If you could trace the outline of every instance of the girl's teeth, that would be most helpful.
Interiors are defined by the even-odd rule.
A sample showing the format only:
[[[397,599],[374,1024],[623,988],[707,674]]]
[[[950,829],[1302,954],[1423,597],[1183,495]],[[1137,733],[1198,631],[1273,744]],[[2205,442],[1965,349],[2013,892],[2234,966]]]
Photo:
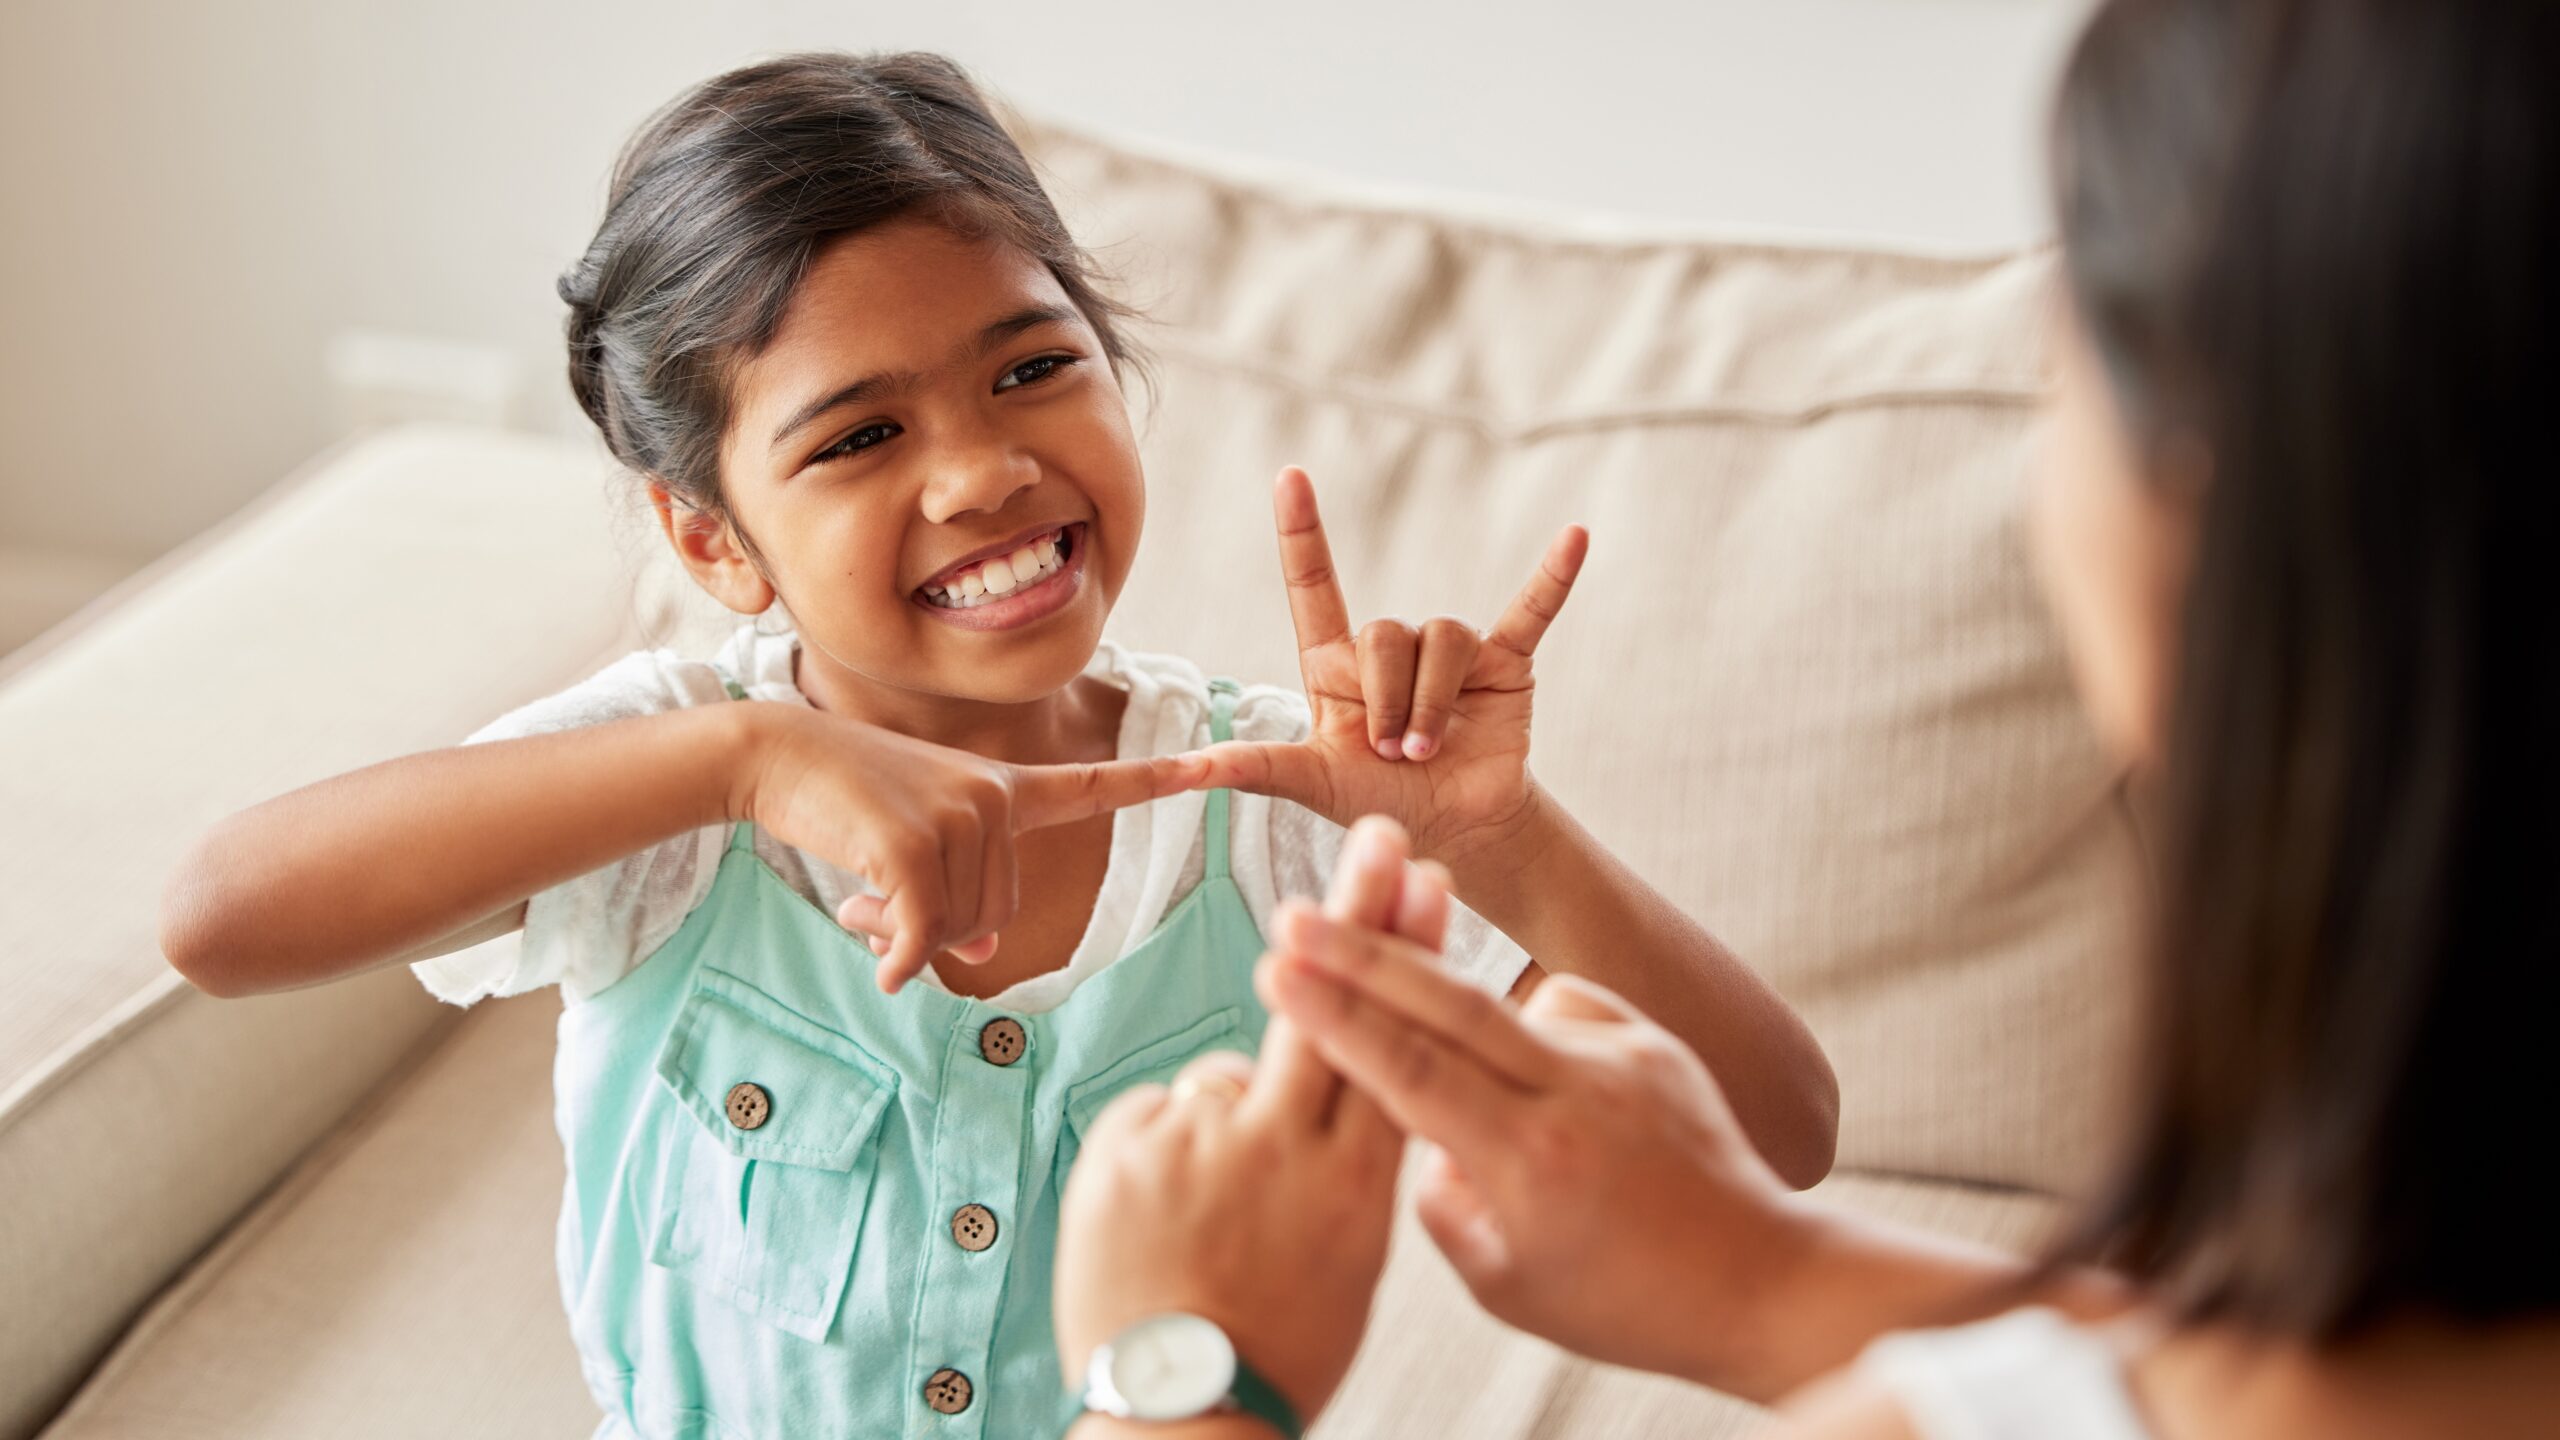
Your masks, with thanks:
[[[1041,581],[1063,566],[1059,535],[1053,534],[961,573],[957,578],[945,584],[926,586],[923,595],[929,602],[949,608],[972,608]]]

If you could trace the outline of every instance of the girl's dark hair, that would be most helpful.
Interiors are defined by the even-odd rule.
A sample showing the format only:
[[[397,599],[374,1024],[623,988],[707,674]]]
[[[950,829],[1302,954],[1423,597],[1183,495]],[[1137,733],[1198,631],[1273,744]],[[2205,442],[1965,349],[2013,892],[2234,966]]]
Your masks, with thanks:
[[[2055,189],[2073,300],[2142,446],[2207,454],[2159,812],[2160,895],[2131,1136],[2068,1253],[2107,1260],[2146,1284],[2176,1317],[2327,1343],[2409,1314],[2482,1320],[2560,1308],[2560,1245],[2547,1192],[2523,1179],[2552,1124],[2560,902],[2560,673],[2551,587],[2560,564],[2552,390],[2560,371],[2560,5],[2534,0],[2115,0],[2095,15],[2070,61],[2057,106]]]
[[[936,55],[812,53],[739,68],[696,86],[650,119],[617,163],[605,217],[582,258],[561,277],[572,389],[618,459],[699,509],[727,514],[716,461],[728,418],[730,368],[768,343],[803,274],[828,241],[914,214],[1017,248],[1044,264],[1093,327],[1115,369],[1135,358],[1118,324],[1128,313],[1099,289],[1090,259],[1071,237],[1024,155],[959,67]]]

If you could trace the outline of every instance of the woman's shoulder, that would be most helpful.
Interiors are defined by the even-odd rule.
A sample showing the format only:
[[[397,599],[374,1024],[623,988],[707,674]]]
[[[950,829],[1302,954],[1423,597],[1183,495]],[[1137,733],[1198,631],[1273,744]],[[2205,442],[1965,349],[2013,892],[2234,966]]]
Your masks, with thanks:
[[[1844,1416],[1857,1407],[1859,1396],[1885,1403],[1902,1418],[1903,1430],[1812,1429],[1780,1433],[1813,1436],[1901,1433],[1923,1440],[2150,1440],[2128,1388],[2124,1352],[2112,1330],[2085,1326],[2048,1307],[2026,1307],[1972,1325],[1888,1335],[1872,1343],[1827,1402]],[[1821,1418],[1817,1407],[1809,1407],[1808,1421]]]

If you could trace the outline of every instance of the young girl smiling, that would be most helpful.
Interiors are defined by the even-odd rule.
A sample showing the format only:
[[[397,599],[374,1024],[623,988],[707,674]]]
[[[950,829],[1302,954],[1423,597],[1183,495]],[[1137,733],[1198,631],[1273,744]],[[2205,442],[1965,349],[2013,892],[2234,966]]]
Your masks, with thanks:
[[[463,747],[406,758],[300,790],[225,821],[172,883],[163,940],[173,964],[217,995],[303,985],[402,960],[451,1002],[562,987],[556,1112],[569,1166],[557,1247],[565,1304],[607,1435],[1053,1434],[1070,1411],[1051,1336],[1049,1282],[1059,1185],[1102,1103],[1207,1051],[1299,1043],[1267,1024],[1249,977],[1280,898],[1320,890],[1352,818],[1389,813],[1453,876],[1452,964],[1492,995],[1535,980],[1531,954],[1677,1012],[1780,1173],[1807,1184],[1827,1169],[1834,1107],[1829,1071],[1802,1026],[1753,976],[1579,830],[1528,774],[1532,653],[1580,569],[1585,538],[1569,530],[1490,632],[1446,620],[1351,627],[1305,475],[1284,471],[1274,499],[1307,696],[1209,681],[1185,660],[1121,653],[1102,632],[1138,552],[1146,494],[1121,382],[1133,360],[1120,321],[1018,150],[959,71],[934,57],[807,55],[744,68],[683,95],[632,142],[594,242],[565,278],[572,385],[697,584],[749,623],[709,662],[644,652],[490,725]],[[521,927],[516,951],[468,946]]]

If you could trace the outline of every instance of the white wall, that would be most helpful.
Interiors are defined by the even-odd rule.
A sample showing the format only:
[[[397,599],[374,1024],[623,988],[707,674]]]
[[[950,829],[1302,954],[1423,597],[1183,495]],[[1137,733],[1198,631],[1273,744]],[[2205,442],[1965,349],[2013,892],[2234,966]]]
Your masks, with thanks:
[[[1450,0],[1311,0],[1252,6],[1154,0],[906,0],[227,0],[0,3],[0,255],[0,550],[133,562],[227,514],[338,430],[321,359],[331,339],[352,326],[495,346],[526,378],[510,418],[544,428],[568,424],[550,282],[592,226],[611,154],[638,119],[684,84],[747,57],[803,46],[948,50],[1017,103],[1058,117],[1382,181],[1474,192],[1536,207],[1987,247],[2031,238],[2041,226],[2037,173],[2044,88],[2087,0],[1589,0],[1537,7]]]

